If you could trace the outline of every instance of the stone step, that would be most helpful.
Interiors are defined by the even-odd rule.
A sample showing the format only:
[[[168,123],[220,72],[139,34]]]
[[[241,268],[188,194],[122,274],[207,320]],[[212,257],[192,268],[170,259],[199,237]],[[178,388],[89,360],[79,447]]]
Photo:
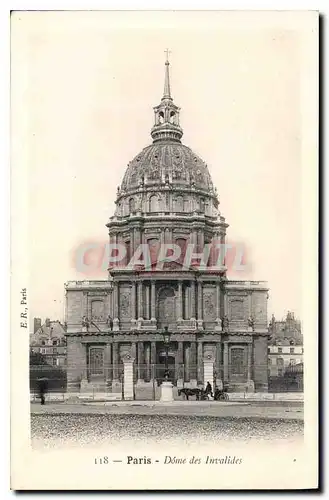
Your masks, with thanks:
[[[156,385],[154,391],[152,387],[135,386],[134,393],[136,401],[137,400],[153,400],[155,396],[155,400],[160,400],[161,392],[161,387]],[[184,396],[178,396],[178,388],[174,386],[173,388],[173,392],[174,400],[185,400]]]

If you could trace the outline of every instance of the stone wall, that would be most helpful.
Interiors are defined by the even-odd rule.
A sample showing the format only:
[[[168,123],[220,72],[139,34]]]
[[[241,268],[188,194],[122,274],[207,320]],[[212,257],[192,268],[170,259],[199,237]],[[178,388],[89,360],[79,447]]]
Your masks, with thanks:
[[[68,390],[79,390],[81,380],[85,374],[86,366],[86,349],[85,345],[81,343],[81,337],[71,336],[67,338],[67,382]]]
[[[268,390],[268,357],[267,352],[268,344],[268,340],[267,336],[254,336],[254,354],[253,358],[254,370],[254,378],[255,390],[261,392]]]
[[[69,324],[77,324],[81,325],[81,321],[84,314],[83,305],[83,291],[71,290],[67,292],[66,303],[66,322]]]

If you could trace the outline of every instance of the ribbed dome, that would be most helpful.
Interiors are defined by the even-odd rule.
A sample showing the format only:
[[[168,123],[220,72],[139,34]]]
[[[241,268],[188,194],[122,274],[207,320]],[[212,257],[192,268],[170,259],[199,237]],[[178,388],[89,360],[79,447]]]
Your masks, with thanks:
[[[171,187],[180,186],[185,187],[190,186],[213,193],[213,184],[207,166],[203,160],[199,157],[188,147],[179,142],[166,142],[155,143],[145,148],[130,162],[126,171],[124,177],[121,187],[121,191],[127,192],[135,190],[142,185],[163,184],[170,183]]]

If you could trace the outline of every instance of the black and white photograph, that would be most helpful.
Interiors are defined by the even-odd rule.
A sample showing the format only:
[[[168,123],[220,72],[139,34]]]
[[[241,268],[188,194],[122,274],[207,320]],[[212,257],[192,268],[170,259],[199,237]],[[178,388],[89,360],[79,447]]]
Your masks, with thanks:
[[[12,488],[24,490],[201,490],[296,489],[317,488],[317,359],[318,321],[317,312],[318,12],[312,11],[16,11],[11,16],[12,221]]]

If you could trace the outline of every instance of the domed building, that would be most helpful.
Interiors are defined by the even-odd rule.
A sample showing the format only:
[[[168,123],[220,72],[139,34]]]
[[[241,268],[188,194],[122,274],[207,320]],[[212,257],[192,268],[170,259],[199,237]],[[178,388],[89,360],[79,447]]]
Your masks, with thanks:
[[[203,387],[209,380],[212,385],[231,391],[267,391],[267,342],[268,338],[267,315],[268,290],[265,282],[231,281],[227,279],[225,265],[219,257],[218,248],[223,248],[228,225],[219,211],[219,200],[206,163],[188,147],[182,143],[183,132],[179,118],[180,109],[172,100],[169,75],[169,62],[166,60],[164,91],[160,104],[154,108],[154,125],[151,131],[152,144],[146,147],[129,163],[117,193],[115,212],[107,224],[110,245],[124,250],[121,259],[110,259],[108,281],[70,282],[66,283],[66,307],[68,390],[72,392],[85,391],[95,387],[102,392],[120,392],[124,361],[129,358],[133,364],[134,397],[146,398],[148,394],[157,395],[156,389],[166,376],[177,387]],[[191,247],[195,255],[203,252],[205,265],[201,265],[196,255],[191,256]],[[180,250],[174,260],[175,248]]]

